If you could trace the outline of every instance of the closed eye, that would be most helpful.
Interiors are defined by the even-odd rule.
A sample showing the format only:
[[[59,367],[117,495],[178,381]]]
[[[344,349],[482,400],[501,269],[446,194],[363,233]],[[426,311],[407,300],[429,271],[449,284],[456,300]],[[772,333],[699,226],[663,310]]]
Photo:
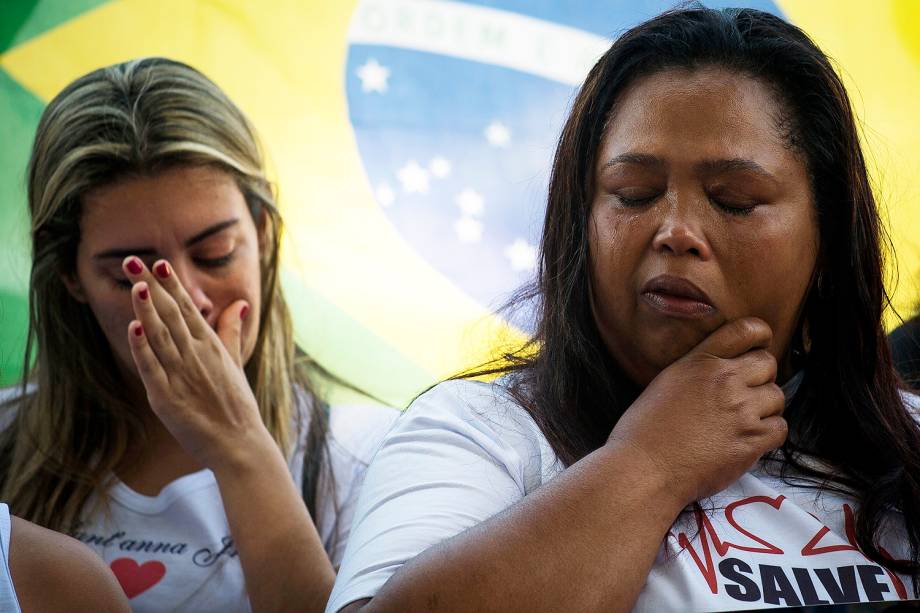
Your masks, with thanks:
[[[742,203],[732,202],[715,198],[710,196],[710,201],[721,210],[731,215],[747,215],[751,214],[757,205],[757,203]]]
[[[613,194],[621,204],[626,207],[638,207],[643,206],[653,201],[658,198],[660,194],[655,194],[638,196],[628,196],[621,193]]]
[[[223,256],[212,258],[196,258],[195,260],[197,264],[206,268],[219,268],[225,266],[231,262],[236,252],[231,251],[231,252]]]

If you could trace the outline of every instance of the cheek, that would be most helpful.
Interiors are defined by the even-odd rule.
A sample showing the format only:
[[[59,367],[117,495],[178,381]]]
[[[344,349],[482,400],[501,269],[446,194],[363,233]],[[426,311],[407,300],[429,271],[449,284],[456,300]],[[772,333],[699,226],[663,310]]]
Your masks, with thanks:
[[[604,206],[595,206],[595,211],[589,219],[589,238],[592,285],[596,310],[607,315],[632,303],[624,298],[631,293],[634,278],[638,271],[644,247],[647,242],[640,220],[632,216],[616,215],[609,211],[603,212]]]
[[[113,289],[103,295],[88,291],[87,302],[109,343],[114,354],[130,371],[134,371],[134,364],[128,343],[127,336],[128,325],[134,318],[134,312],[131,304],[130,293]]]
[[[779,354],[783,351],[792,333],[801,304],[811,279],[816,259],[816,241],[811,224],[796,225],[791,224],[779,227],[768,233],[760,233],[755,241],[740,245],[737,251],[728,260],[733,263],[728,279],[730,283],[729,291],[737,298],[731,301],[731,312],[725,312],[728,319],[752,314],[765,320],[773,328],[775,349]]]

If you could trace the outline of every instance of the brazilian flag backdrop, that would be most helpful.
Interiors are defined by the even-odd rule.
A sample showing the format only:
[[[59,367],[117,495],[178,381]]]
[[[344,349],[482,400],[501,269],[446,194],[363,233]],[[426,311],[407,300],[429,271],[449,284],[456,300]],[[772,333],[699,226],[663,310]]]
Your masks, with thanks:
[[[526,338],[526,325],[491,314],[533,271],[553,146],[574,91],[593,62],[621,30],[672,6],[664,0],[264,0],[3,0],[0,11],[0,385],[19,377],[26,329],[29,252],[25,191],[25,168],[34,131],[44,104],[70,81],[94,68],[140,56],[163,55],[192,64],[217,81],[253,120],[267,149],[271,177],[277,182],[288,232],[283,246],[283,281],[293,310],[298,343],[333,372],[397,406],[434,381],[487,356],[497,337],[509,342]],[[714,7],[737,4],[774,12],[802,27],[837,61],[861,118],[872,173],[894,247],[889,259],[889,287],[902,317],[914,312],[920,285],[920,112],[920,0],[766,0],[734,3],[705,2]]]

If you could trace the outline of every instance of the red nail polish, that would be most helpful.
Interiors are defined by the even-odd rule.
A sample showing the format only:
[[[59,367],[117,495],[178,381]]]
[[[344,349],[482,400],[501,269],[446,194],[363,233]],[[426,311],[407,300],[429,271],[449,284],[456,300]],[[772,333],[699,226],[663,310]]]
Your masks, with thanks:
[[[127,268],[130,273],[136,275],[141,273],[143,269],[141,262],[136,258],[131,258],[127,264]]]
[[[166,262],[159,262],[155,267],[155,272],[159,277],[164,279],[169,277],[170,273],[169,268]]]
[[[146,301],[149,297],[149,292],[147,288],[142,288],[138,293],[140,299]]]
[[[143,325],[139,325],[135,328],[134,332],[135,336],[139,337],[143,335],[144,331],[143,330]]]
[[[244,320],[248,314],[249,310],[249,306],[248,305],[244,305],[241,310],[240,313],[240,320]]]

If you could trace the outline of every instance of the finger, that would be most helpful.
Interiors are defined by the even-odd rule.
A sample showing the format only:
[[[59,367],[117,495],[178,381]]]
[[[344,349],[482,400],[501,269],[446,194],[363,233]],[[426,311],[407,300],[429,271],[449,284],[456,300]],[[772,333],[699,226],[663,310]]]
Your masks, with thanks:
[[[217,333],[222,343],[238,366],[242,366],[243,340],[243,329],[249,313],[250,308],[247,302],[243,300],[238,300],[227,307],[220,315],[217,325]]]
[[[744,317],[727,322],[694,347],[688,354],[703,353],[722,358],[734,358],[753,349],[768,348],[772,338],[772,331],[767,323],[756,317]]]
[[[743,381],[750,387],[755,387],[774,382],[777,374],[777,364],[774,356],[764,349],[756,349],[743,354],[734,360],[739,366],[738,372],[741,376]]]
[[[773,450],[779,448],[784,444],[788,435],[788,425],[786,420],[782,416],[776,415],[763,419],[761,424],[763,428],[763,439],[764,445],[767,450]]]
[[[161,391],[169,387],[168,377],[166,373],[149,344],[142,322],[134,320],[128,325],[128,337],[129,345],[137,370],[149,397],[159,395]]]
[[[756,401],[757,413],[762,420],[770,417],[782,415],[785,409],[785,397],[781,388],[774,383],[769,383],[759,387],[754,390]]]
[[[140,281],[132,287],[132,302],[136,318],[143,327],[145,343],[150,347],[162,366],[168,370],[180,369],[182,361],[180,349],[174,341],[173,335],[163,322],[158,311],[153,304],[153,299],[148,282]]]
[[[192,300],[185,288],[174,273],[172,268],[166,260],[160,260],[153,264],[153,272],[161,286],[171,297],[176,304],[187,329],[192,336],[199,340],[206,338],[210,332],[210,328],[203,316]]]
[[[183,354],[191,350],[191,333],[174,299],[163,287],[158,278],[149,271],[140,259],[135,256],[129,256],[123,263],[123,269],[130,279],[136,283],[142,281],[146,283],[149,290],[151,304],[158,314],[160,319],[173,338],[173,342]],[[155,342],[160,331],[147,326],[147,334],[152,336],[154,343],[154,349],[158,346]]]

